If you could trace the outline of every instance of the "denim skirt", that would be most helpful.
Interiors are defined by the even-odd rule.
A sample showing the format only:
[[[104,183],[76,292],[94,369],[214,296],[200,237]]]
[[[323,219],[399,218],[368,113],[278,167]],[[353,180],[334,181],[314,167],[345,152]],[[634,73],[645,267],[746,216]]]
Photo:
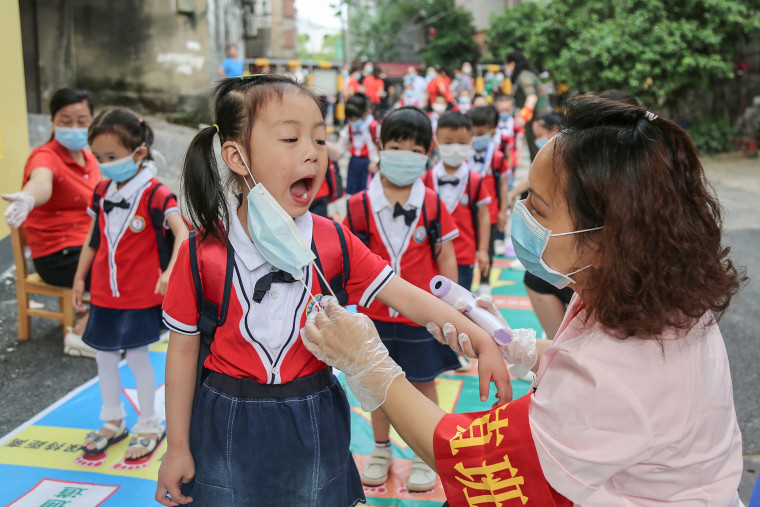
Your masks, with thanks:
[[[261,385],[250,379],[235,379],[213,371],[202,385],[196,398],[191,420],[190,445],[195,464],[196,475],[192,481],[182,487],[182,493],[193,497],[192,506],[263,506],[270,507],[315,506],[352,506],[365,500],[362,484],[349,447],[350,439],[349,405],[343,389],[328,368],[312,375],[279,385]]]
[[[401,367],[410,382],[428,382],[433,380],[444,371],[456,369],[460,366],[457,354],[447,346],[440,345],[425,327],[407,325],[402,323],[388,322],[373,320],[380,337],[389,352],[389,356]]]

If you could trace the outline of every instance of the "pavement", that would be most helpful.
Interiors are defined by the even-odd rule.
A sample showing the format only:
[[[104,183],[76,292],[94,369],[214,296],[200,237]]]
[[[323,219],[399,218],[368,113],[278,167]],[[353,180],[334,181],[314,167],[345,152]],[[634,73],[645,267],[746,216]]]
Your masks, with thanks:
[[[746,267],[750,281],[735,298],[719,325],[724,337],[730,360],[736,410],[743,437],[745,471],[740,488],[740,495],[746,504],[760,468],[760,341],[760,314],[758,304],[760,300],[760,284],[752,278],[760,272],[760,221],[757,216],[760,199],[760,160],[735,153],[703,159],[707,173],[724,209],[725,243],[732,248],[732,257],[738,265]],[[0,436],[9,432],[72,390],[97,375],[94,360],[66,357],[62,352],[62,331],[56,322],[45,319],[32,318],[31,340],[18,342],[15,284],[15,270],[11,269],[0,275],[0,390],[3,401],[0,416]],[[178,177],[185,150],[196,130],[154,119],[153,124],[156,135],[156,146],[166,162],[159,157],[159,176],[175,191],[179,190]],[[49,138],[49,116],[30,115],[30,146],[37,146]],[[50,299],[34,298],[42,304],[53,304]]]

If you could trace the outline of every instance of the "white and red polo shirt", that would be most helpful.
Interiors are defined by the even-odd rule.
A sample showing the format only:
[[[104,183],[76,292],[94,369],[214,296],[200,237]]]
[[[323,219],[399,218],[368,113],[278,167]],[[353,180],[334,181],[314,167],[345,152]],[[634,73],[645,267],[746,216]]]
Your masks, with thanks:
[[[427,187],[433,189],[440,197],[445,204],[459,230],[459,236],[453,241],[458,265],[472,266],[475,262],[477,249],[477,232],[474,228],[473,216],[470,204],[470,199],[475,199],[476,207],[489,205],[492,201],[485,183],[481,184],[482,176],[475,172],[470,170],[467,162],[463,163],[454,174],[447,174],[442,162],[438,164],[424,174],[423,181]],[[456,181],[456,184],[447,184],[439,185],[439,181]]]
[[[91,287],[91,300],[94,305],[115,309],[142,309],[161,305],[164,296],[153,291],[162,271],[160,265],[156,232],[152,224],[148,204],[149,197],[154,187],[161,182],[154,178],[155,166],[149,161],[144,163],[144,168],[119,189],[113,180],[100,198],[97,216],[100,234],[100,242],[92,264]],[[153,196],[152,208],[160,208],[167,202],[163,218],[163,227],[168,229],[167,216],[180,212],[176,200],[167,186],[160,186]],[[106,213],[102,205],[106,200],[113,202],[126,201],[128,208],[115,207]],[[92,217],[96,217],[93,207],[93,196],[87,211]]]
[[[426,194],[434,192],[426,188],[422,181],[418,180],[413,183],[408,201],[402,207],[407,210],[416,210],[416,219],[408,227],[403,216],[393,217],[394,206],[388,201],[383,190],[379,172],[372,180],[367,191],[367,205],[369,213],[369,249],[388,263],[396,274],[406,281],[428,292],[431,278],[440,274],[429,242],[424,218],[421,212]],[[412,326],[419,325],[378,301],[374,301],[363,313],[375,320],[400,323]],[[440,208],[441,237],[440,244],[457,238],[459,232],[453,219],[442,202]],[[429,209],[426,214],[430,218],[435,219],[437,209]],[[362,194],[355,194],[351,199],[362,199]]]
[[[327,366],[305,348],[299,336],[307,315],[314,307],[311,294],[318,298],[322,295],[314,266],[305,268],[304,283],[273,283],[259,304],[252,299],[256,281],[274,268],[261,254],[249,237],[238,217],[236,203],[230,209],[229,240],[234,250],[233,280],[226,320],[217,330],[204,367],[237,378],[252,378],[263,384],[281,384],[316,372]],[[163,306],[164,323],[173,331],[187,335],[198,335],[197,323],[199,318],[187,242],[180,247]],[[348,294],[348,303],[366,307],[370,305],[378,293],[393,276],[393,272],[383,260],[369,251],[357,238],[344,228],[350,271],[350,275],[345,287]],[[314,222],[325,219],[307,212],[294,220],[306,246],[312,243],[312,230]],[[314,238],[317,250],[322,255],[342,256],[340,243],[335,235]],[[214,293],[214,288],[208,288],[209,293]]]

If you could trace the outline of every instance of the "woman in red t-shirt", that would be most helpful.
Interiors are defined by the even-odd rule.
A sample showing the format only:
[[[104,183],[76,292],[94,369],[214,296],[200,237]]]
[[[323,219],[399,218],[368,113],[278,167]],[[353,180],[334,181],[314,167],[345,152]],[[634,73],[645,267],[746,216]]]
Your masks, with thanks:
[[[1,196],[9,203],[4,215],[9,226],[13,228],[25,227],[35,269],[45,282],[55,286],[71,287],[76,270],[80,251],[88,232],[91,219],[87,213],[87,206],[96,185],[102,179],[96,161],[90,150],[83,149],[87,146],[87,131],[93,119],[93,104],[89,92],[65,88],[56,91],[51,99],[50,106],[53,134],[47,143],[33,150],[28,159],[24,170],[22,191]]]
[[[379,104],[382,96],[385,96],[385,84],[382,78],[380,77],[381,73],[381,69],[371,64],[367,64],[364,69],[371,73],[365,77],[362,83],[365,89],[365,93],[369,99],[374,104]]]

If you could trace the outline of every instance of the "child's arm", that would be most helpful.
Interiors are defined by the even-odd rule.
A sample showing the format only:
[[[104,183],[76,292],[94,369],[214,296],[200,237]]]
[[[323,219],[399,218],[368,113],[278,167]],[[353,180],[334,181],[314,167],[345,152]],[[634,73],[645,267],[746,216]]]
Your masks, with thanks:
[[[159,275],[154,292],[165,295],[168,285],[169,279],[177,257],[180,246],[189,236],[187,227],[182,217],[179,213],[173,213],[165,218],[174,236],[174,241],[173,248],[170,260],[165,271]]]
[[[372,139],[372,136],[368,134],[367,144],[369,155],[370,164],[368,169],[371,174],[374,174],[378,172],[379,153],[376,144]]]
[[[490,263],[488,254],[490,239],[490,220],[489,205],[485,204],[478,207],[478,244],[477,259],[479,268],[481,275],[488,272]]]
[[[75,310],[80,311],[84,311],[83,300],[83,294],[85,290],[85,280],[94,259],[96,251],[89,246],[96,223],[97,217],[92,220],[90,228],[83,245],[82,246],[76,271],[73,282],[72,291],[72,304]]]
[[[166,360],[165,374],[167,443],[167,450],[160,466],[155,499],[164,506],[174,506],[192,502],[192,498],[183,496],[180,491],[181,484],[189,482],[195,476],[195,468],[189,445],[190,422],[196,381],[196,368],[200,344],[199,335],[188,336],[171,331]]]
[[[440,245],[441,249],[440,253],[436,260],[437,267],[440,275],[444,276],[455,282],[458,282],[458,269],[455,250],[452,241],[447,241]]]
[[[449,322],[461,333],[465,333],[470,337],[472,352],[477,356],[480,381],[480,395],[482,402],[487,399],[489,391],[489,382],[493,381],[496,386],[498,403],[510,401],[512,397],[512,389],[508,372],[497,344],[487,333],[455,309],[429,293],[396,276],[394,276],[377,295],[377,299],[384,304],[393,308],[409,319],[421,325],[432,323],[440,327]],[[458,353],[462,348],[452,347]]]

